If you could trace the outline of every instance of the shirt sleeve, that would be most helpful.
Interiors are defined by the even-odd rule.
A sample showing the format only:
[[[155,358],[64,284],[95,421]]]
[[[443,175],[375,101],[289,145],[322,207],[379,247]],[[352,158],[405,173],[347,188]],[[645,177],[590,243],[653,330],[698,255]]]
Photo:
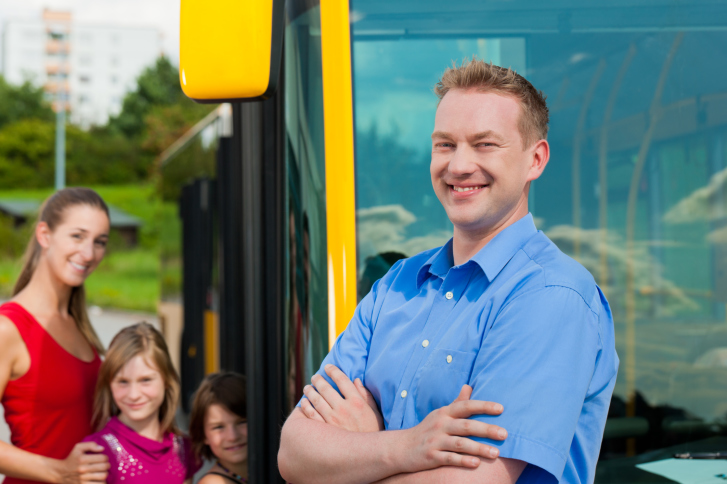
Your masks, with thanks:
[[[352,381],[356,378],[360,378],[364,382],[364,371],[366,367],[373,330],[372,321],[378,292],[382,281],[380,280],[373,285],[372,289],[363,299],[356,308],[354,315],[347,327],[338,337],[331,350],[324,359],[317,373],[322,376],[340,393],[337,386],[324,371],[326,365],[333,364],[344,372]]]
[[[475,362],[470,383],[473,388],[472,399],[500,402],[505,409],[500,416],[479,415],[472,418],[504,427],[508,432],[508,438],[502,442],[483,439],[475,439],[500,448],[500,456],[524,461],[546,471],[558,480],[562,475],[594,370],[600,347],[598,327],[598,315],[591,310],[579,293],[567,287],[550,286],[528,292],[517,297],[504,306],[485,335]]]

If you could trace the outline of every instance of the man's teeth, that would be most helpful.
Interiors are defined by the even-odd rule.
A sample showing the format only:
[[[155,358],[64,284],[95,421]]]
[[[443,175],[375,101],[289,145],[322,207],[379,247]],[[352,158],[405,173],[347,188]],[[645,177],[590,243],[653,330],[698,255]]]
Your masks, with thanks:
[[[87,267],[83,265],[75,264],[77,263],[70,262],[73,267],[79,270],[84,271],[85,271]]]
[[[477,189],[483,188],[483,186],[467,187],[461,187],[453,186],[454,190],[458,192],[465,192]]]

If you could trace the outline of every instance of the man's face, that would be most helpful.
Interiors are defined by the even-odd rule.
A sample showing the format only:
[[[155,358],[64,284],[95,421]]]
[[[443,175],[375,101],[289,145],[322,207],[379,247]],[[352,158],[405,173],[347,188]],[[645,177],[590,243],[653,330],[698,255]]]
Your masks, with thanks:
[[[476,236],[486,235],[499,227],[519,212],[527,213],[527,183],[536,177],[532,169],[534,152],[538,144],[523,150],[523,141],[518,126],[521,108],[515,97],[490,92],[456,89],[448,92],[441,101],[436,113],[434,132],[432,136],[432,158],[430,169],[433,187],[449,218],[455,227],[455,233],[466,233]]]

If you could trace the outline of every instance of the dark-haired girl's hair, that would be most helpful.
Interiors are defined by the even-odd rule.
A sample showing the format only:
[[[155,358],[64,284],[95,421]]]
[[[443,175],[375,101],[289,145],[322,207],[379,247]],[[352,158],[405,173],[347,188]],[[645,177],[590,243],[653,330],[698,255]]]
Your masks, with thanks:
[[[205,442],[204,421],[208,408],[212,405],[216,404],[220,405],[241,418],[246,419],[246,400],[245,377],[237,373],[231,372],[209,374],[203,381],[195,394],[191,411],[189,433],[195,454],[198,458],[213,459],[214,457],[209,446]]]

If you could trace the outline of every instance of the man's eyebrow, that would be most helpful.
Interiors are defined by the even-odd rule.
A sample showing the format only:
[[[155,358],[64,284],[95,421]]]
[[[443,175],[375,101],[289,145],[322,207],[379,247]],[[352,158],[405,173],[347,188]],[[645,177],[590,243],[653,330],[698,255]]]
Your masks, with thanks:
[[[491,130],[489,130],[478,133],[471,137],[471,140],[474,141],[482,139],[487,138],[493,139],[499,141],[504,141],[504,138]]]
[[[448,133],[440,131],[436,131],[431,134],[432,139],[439,138],[444,139],[453,140],[453,137]]]

